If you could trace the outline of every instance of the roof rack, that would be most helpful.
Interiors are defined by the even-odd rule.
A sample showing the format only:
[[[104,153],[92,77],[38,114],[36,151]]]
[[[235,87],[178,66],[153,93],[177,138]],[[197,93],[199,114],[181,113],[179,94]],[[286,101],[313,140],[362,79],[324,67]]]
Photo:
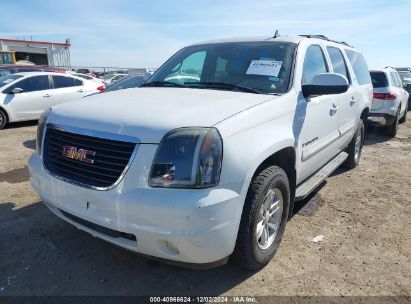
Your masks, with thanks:
[[[338,41],[330,39],[327,37],[323,35],[311,34],[307,34],[309,35],[298,35],[300,36],[308,38],[315,38],[324,40],[336,43],[345,45],[349,47],[354,47],[343,41]]]

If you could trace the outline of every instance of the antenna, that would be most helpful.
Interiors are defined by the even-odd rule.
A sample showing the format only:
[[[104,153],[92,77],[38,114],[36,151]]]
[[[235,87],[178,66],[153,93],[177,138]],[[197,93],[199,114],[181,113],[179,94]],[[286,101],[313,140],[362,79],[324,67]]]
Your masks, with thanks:
[[[271,38],[278,38],[280,36],[279,33],[278,29],[276,29],[274,36]]]

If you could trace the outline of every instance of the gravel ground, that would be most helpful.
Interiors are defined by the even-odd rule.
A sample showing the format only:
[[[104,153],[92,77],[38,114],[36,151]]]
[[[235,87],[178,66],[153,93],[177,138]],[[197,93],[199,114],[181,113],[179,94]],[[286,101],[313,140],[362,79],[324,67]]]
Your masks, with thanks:
[[[411,290],[411,176],[411,119],[405,125],[401,125],[398,136],[393,139],[382,136],[378,129],[370,129],[359,168],[349,171],[340,169],[332,175],[316,193],[303,202],[296,205],[294,215],[288,224],[278,253],[267,267],[256,273],[246,272],[231,263],[216,269],[198,271],[180,268],[149,260],[90,236],[57,218],[41,202],[30,186],[27,165],[27,161],[35,146],[36,127],[34,123],[16,124],[0,132],[0,295],[201,295],[205,296],[226,295],[290,295],[313,296],[325,295],[334,296],[410,296]],[[314,243],[310,240],[316,235],[325,235],[321,243]]]

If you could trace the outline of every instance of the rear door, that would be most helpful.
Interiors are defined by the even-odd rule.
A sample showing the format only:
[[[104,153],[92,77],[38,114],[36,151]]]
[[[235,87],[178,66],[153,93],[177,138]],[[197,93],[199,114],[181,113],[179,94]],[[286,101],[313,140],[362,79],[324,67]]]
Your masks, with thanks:
[[[343,146],[347,141],[351,139],[354,133],[356,125],[357,114],[359,110],[357,100],[355,94],[356,89],[352,82],[350,74],[348,68],[347,61],[344,56],[342,51],[338,47],[332,46],[327,46],[327,50],[330,60],[332,68],[334,73],[340,74],[346,77],[349,83],[349,87],[347,92],[340,94],[332,95],[338,102],[339,118],[338,129],[341,137],[340,141]]]
[[[373,88],[372,84],[369,70],[366,62],[362,54],[356,51],[349,49],[345,49],[345,54],[349,64],[348,66],[350,73],[352,77],[352,84],[355,89],[353,93],[353,97],[354,97],[358,107],[358,111],[356,114],[356,121],[359,121],[361,111],[367,107],[371,107],[372,98],[373,92]]]
[[[61,104],[69,101],[74,100],[83,96],[84,89],[83,86],[83,81],[77,79],[72,77],[59,75],[52,75],[53,89],[53,97],[51,101],[53,105]]]
[[[9,103],[9,106],[16,120],[25,120],[38,119],[44,110],[51,106],[50,101],[52,94],[50,87],[49,77],[46,75],[40,75],[38,76],[33,76],[25,78],[8,88],[8,94],[7,98]],[[19,88],[23,90],[22,93],[12,94],[11,91],[15,88]]]

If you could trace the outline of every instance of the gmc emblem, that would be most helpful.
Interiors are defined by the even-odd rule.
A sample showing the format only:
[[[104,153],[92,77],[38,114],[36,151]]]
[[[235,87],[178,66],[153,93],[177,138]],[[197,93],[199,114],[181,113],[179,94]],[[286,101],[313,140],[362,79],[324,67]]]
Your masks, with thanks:
[[[76,147],[65,145],[64,144],[62,151],[62,156],[66,157],[67,158],[78,160],[86,163],[93,164],[95,159],[91,159],[87,157],[89,156],[94,156],[97,152],[83,149],[79,149]]]

